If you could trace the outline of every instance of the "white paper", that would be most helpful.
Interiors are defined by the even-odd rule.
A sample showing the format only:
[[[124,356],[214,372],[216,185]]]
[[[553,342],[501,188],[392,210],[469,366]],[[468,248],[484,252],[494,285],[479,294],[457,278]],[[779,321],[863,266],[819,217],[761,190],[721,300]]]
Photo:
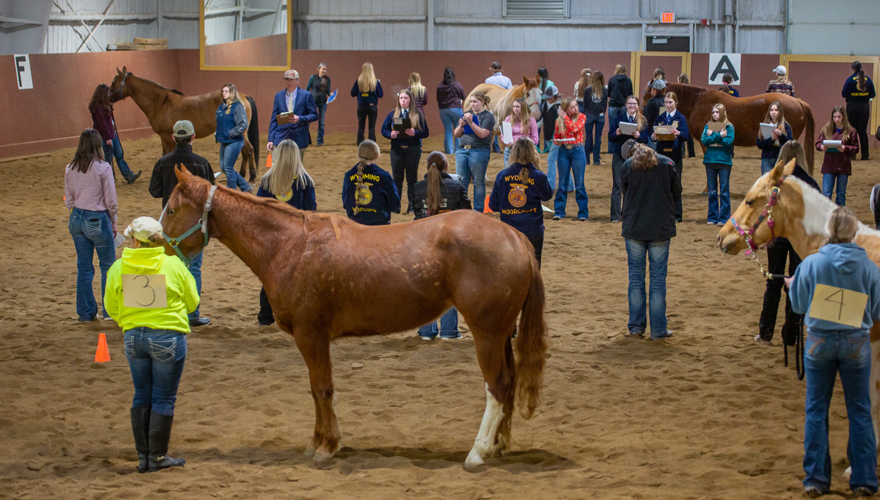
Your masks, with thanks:
[[[512,123],[504,121],[506,122],[502,122],[502,141],[506,144],[513,144],[512,131]]]
[[[760,127],[762,134],[762,138],[767,139],[771,138],[773,130],[777,129],[777,126],[769,123],[760,123]]]
[[[831,148],[839,148],[843,145],[841,140],[824,140],[823,143],[826,149]]]
[[[123,232],[118,232],[115,238],[114,239],[114,244],[117,249],[125,240],[125,236],[121,233]]]
[[[621,135],[625,135],[632,136],[638,129],[638,124],[634,123],[624,122],[622,121],[618,124],[621,131]]]
[[[218,177],[223,173],[221,172],[215,172],[214,175],[215,180]]]
[[[558,139],[554,139],[554,141],[561,142],[574,142],[575,140],[575,138],[560,138]]]
[[[545,212],[554,213],[554,209],[552,209],[542,204],[542,208],[543,212]]]

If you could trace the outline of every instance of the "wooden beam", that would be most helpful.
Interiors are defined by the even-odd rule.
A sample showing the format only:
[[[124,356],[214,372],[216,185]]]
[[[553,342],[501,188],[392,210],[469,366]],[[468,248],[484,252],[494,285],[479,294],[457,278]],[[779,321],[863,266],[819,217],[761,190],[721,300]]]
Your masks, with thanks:
[[[108,5],[103,12],[103,16],[96,26],[90,30],[88,35],[76,51],[78,54],[81,50],[93,36],[97,29],[99,28],[106,18],[109,11],[112,7],[115,4],[116,0],[110,0]]]

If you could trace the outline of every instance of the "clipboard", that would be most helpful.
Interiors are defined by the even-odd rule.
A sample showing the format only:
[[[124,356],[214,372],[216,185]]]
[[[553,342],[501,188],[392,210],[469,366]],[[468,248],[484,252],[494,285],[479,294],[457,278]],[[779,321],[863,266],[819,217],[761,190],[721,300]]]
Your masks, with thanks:
[[[463,128],[463,133],[466,134],[474,134],[474,131],[467,122]],[[472,115],[472,123],[478,126],[480,125],[478,115],[471,113]],[[462,114],[460,119],[464,119],[464,114]]]
[[[654,127],[654,134],[656,135],[657,141],[672,141],[676,139],[672,131],[676,129],[676,125],[658,125]]]
[[[404,132],[408,129],[412,128],[411,123],[411,119],[407,117],[407,118],[398,117],[393,119],[392,130],[399,132]]]
[[[768,123],[759,123],[763,139],[768,139],[772,137],[773,130],[776,130],[778,127],[775,125]]]
[[[638,129],[638,123],[633,123],[621,121],[618,125],[618,127],[621,131],[621,135],[632,136]]]
[[[287,112],[283,113],[279,113],[276,117],[277,124],[288,124],[292,123],[292,117],[296,114],[293,112]]]
[[[825,147],[826,152],[837,152],[837,153],[841,152],[842,144],[842,140],[823,140],[823,144]]]
[[[714,132],[721,132],[721,131],[726,129],[726,124],[719,122],[711,121],[707,123],[708,130],[710,130]]]
[[[512,130],[512,126],[511,122],[504,121],[502,124],[502,142],[508,145],[512,145],[513,141]]]

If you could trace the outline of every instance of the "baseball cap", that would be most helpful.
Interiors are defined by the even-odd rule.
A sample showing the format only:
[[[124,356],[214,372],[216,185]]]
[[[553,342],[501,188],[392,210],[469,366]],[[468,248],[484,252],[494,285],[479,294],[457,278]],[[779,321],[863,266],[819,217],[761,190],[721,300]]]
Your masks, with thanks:
[[[175,123],[173,129],[173,133],[174,137],[188,137],[194,135],[195,131],[192,123],[188,120],[180,120]]]
[[[558,95],[558,89],[555,85],[551,85],[546,88],[543,95],[543,99],[549,99],[553,97]]]
[[[156,234],[162,234],[163,230],[162,225],[157,221],[151,217],[138,217],[125,229],[124,234],[125,237],[133,238],[143,242],[150,242],[150,237]]]
[[[284,79],[298,79],[299,77],[298,73],[296,70],[290,69],[292,70],[287,70],[284,74]]]
[[[658,90],[663,90],[666,88],[666,84],[663,80],[657,79],[655,80],[654,80],[651,86],[655,89]]]
[[[774,68],[773,72],[774,72],[780,75],[785,75],[787,72],[786,67],[782,65],[780,65],[775,68]]]
[[[631,138],[624,143],[621,148],[621,155],[623,159],[628,159],[633,148],[638,144],[636,140]]]

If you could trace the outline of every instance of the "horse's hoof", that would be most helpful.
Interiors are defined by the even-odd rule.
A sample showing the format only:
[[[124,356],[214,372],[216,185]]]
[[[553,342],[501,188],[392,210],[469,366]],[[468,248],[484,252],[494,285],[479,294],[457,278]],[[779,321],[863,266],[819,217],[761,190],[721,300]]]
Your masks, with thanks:
[[[314,448],[308,447],[303,451],[304,456],[310,457],[314,455],[315,455],[316,449]]]
[[[312,457],[314,461],[319,462],[327,462],[333,458],[334,454],[325,452],[317,449]]]
[[[464,465],[465,469],[471,469],[479,467],[486,464],[482,456],[473,448],[469,453],[465,461]]]

